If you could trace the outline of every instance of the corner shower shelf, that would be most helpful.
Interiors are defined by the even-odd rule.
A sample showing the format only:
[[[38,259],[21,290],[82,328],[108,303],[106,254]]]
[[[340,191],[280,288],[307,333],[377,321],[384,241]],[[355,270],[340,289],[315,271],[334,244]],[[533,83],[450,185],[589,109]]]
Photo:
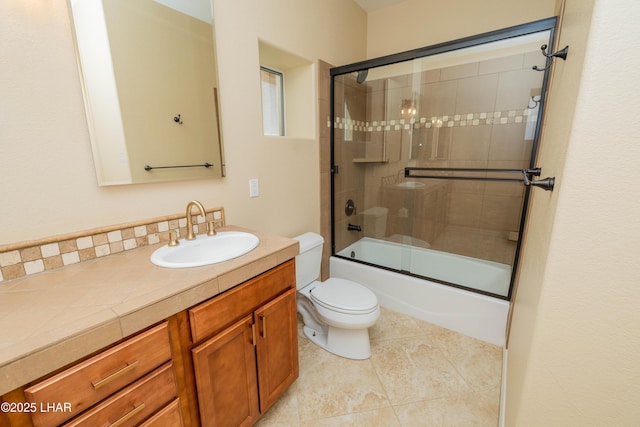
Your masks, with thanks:
[[[388,163],[389,160],[385,158],[379,157],[376,157],[372,158],[353,158],[352,161],[354,163]]]

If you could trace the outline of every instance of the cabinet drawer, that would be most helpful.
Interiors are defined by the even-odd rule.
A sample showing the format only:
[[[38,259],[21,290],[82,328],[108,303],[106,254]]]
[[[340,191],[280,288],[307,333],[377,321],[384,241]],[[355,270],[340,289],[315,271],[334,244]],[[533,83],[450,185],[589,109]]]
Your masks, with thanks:
[[[295,267],[294,260],[290,260],[216,297],[189,310],[191,332],[193,342],[197,343],[228,326],[266,302],[272,299],[290,288],[295,287]]]
[[[25,390],[25,395],[28,402],[33,402],[40,406],[50,404],[69,404],[72,412],[37,412],[33,414],[34,426],[49,426],[56,425],[78,414],[97,402],[119,390],[172,358],[167,324],[163,323],[66,370]]]
[[[176,380],[172,363],[170,362],[108,399],[63,426],[68,427],[123,426],[135,426],[174,400],[177,394]]]
[[[169,426],[174,427],[181,427],[184,425],[180,408],[180,401],[178,397],[159,411],[152,417],[140,425],[140,427],[165,427]]]

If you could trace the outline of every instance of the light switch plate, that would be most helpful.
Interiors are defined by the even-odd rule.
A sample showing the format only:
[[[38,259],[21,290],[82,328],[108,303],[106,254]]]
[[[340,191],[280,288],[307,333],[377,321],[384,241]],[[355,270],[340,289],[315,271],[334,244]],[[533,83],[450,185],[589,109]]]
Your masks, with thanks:
[[[258,179],[250,179],[249,182],[249,197],[258,197],[259,195],[259,183]]]

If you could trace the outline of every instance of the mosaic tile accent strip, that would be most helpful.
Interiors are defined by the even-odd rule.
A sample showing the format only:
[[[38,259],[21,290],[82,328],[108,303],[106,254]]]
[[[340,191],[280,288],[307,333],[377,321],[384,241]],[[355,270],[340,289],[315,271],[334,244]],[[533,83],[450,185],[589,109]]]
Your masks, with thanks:
[[[533,109],[525,108],[525,109],[501,111],[484,112],[463,114],[434,116],[429,118],[425,117],[406,119],[396,119],[368,122],[336,117],[334,127],[337,129],[345,129],[349,130],[371,132],[397,130],[407,130],[413,127],[414,129],[427,128],[456,127],[487,125],[497,125],[518,123],[535,122],[537,119],[538,108]],[[327,126],[331,127],[331,122],[327,121]]]
[[[33,241],[0,246],[0,282],[13,279],[126,251],[162,242],[169,241],[169,231],[176,230],[179,238],[186,235],[186,216],[178,214],[164,217],[84,231]],[[206,209],[207,214],[206,219],[199,215],[193,229],[198,233],[206,233],[208,221],[214,221],[215,228],[225,226],[224,207]]]

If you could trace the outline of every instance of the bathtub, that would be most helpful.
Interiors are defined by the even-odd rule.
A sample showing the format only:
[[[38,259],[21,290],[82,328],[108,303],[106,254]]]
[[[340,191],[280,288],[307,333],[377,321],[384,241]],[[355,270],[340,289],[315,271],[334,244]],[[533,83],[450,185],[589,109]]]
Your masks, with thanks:
[[[428,280],[344,259],[351,258],[393,269],[409,271],[409,265],[413,266],[412,273],[432,277],[502,295],[507,295],[511,271],[508,265],[501,264],[372,238],[362,238],[338,253],[341,257],[331,256],[330,261],[330,276],[347,279],[363,284],[376,294],[382,306],[499,346],[504,346],[509,303],[500,299]]]

